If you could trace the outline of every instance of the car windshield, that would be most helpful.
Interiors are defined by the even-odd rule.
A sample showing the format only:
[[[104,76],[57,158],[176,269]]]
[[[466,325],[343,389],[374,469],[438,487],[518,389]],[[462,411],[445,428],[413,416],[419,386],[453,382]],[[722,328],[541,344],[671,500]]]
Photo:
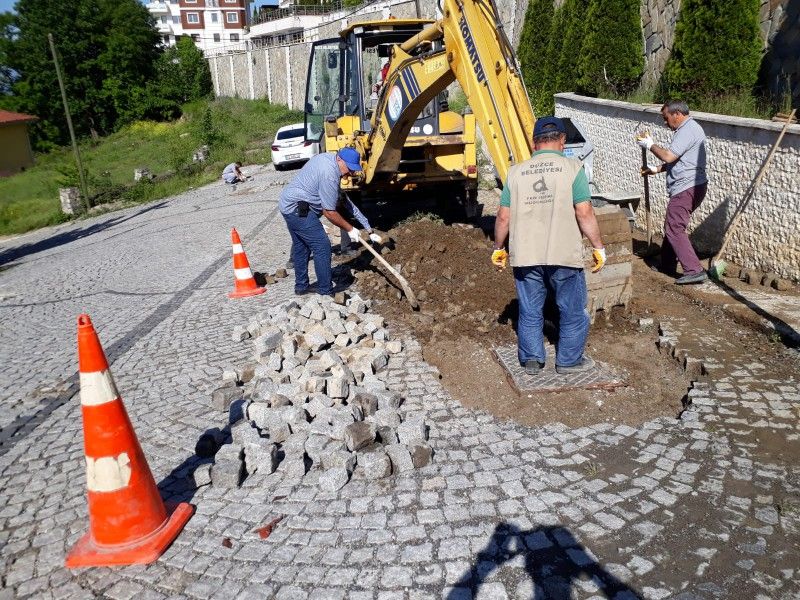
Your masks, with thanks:
[[[305,131],[303,127],[299,128],[281,131],[278,132],[276,138],[278,140],[283,140],[295,138],[303,138],[305,134]]]

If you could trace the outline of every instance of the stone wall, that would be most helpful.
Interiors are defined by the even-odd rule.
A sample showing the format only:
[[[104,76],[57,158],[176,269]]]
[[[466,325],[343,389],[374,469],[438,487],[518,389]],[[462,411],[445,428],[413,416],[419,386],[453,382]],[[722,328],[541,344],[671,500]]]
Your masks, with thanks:
[[[791,91],[796,104],[800,104],[800,0],[761,0],[761,31],[767,58],[765,62],[765,80],[774,92]],[[236,95],[249,98],[265,98],[269,85],[263,78],[276,77],[285,99],[289,96],[288,89],[292,90],[292,108],[301,109],[305,78],[305,68],[300,68],[308,59],[292,63],[292,81],[287,83],[288,72],[281,71],[245,68],[245,62],[241,63],[242,72],[234,73],[234,82],[231,81],[229,56],[209,57],[216,95],[221,96]],[[641,0],[641,13],[645,50],[645,84],[654,84],[659,80],[670,54],[674,41],[674,29],[680,13],[680,0]],[[325,23],[319,28],[319,39],[335,37],[342,28],[362,20],[387,18],[390,14],[399,18],[416,17],[416,7],[413,1],[396,2],[385,0],[355,14]],[[496,0],[502,25],[513,46],[518,44],[529,0]],[[292,62],[303,54],[307,57],[310,44],[303,42],[291,45]],[[436,3],[419,0],[423,18],[435,18]],[[250,56],[249,61],[262,50],[241,51],[235,56]],[[564,0],[553,0],[558,7]],[[273,52],[280,48],[276,46],[268,50]],[[252,84],[249,73],[253,70]],[[280,64],[286,65],[285,57]]]
[[[787,77],[796,103],[800,105],[800,0],[761,0],[760,17],[761,34],[767,56],[765,63],[767,76],[766,80],[774,93],[787,85]],[[674,31],[680,12],[680,0],[641,0],[640,10],[643,30],[645,50],[645,68],[644,83],[655,84],[662,74],[674,42]],[[496,0],[501,19],[511,42],[517,47],[529,0]],[[562,4],[564,0],[553,0],[556,6]]]
[[[766,173],[747,206],[725,254],[725,258],[745,267],[775,273],[784,278],[800,281],[800,125],[791,125],[788,130]],[[733,214],[776,140],[783,125],[767,121],[723,116],[704,113],[692,113],[693,117],[703,126],[707,137],[709,191],[705,200],[692,217],[690,228],[693,243],[700,251],[710,253],[717,250]],[[595,146],[593,170],[594,180],[600,191],[642,191],[640,149],[634,142],[634,133],[640,129],[650,129],[659,145],[668,145],[672,133],[663,126],[658,107],[589,98],[567,93],[556,95],[556,115],[577,120]],[[655,233],[662,234],[667,197],[663,175],[651,177],[651,205]],[[637,213],[637,225],[644,229],[645,217],[643,207]],[[651,154],[650,165],[660,164]]]

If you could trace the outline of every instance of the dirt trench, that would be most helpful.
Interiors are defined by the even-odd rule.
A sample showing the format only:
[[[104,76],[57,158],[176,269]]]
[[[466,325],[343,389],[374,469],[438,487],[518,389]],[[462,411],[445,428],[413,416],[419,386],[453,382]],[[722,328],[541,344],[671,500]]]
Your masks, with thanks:
[[[559,421],[574,427],[604,422],[636,425],[659,416],[677,416],[691,381],[674,359],[660,354],[655,343],[659,332],[655,326],[640,330],[639,318],[668,314],[687,302],[684,297],[668,295],[640,261],[635,264],[636,291],[628,313],[616,308],[606,317],[600,312],[590,332],[586,350],[591,356],[627,372],[629,385],[613,390],[588,390],[540,393],[520,393],[507,381],[506,373],[492,353],[494,346],[516,344],[517,301],[511,270],[499,271],[490,263],[491,243],[482,229],[458,223],[450,225],[431,217],[398,225],[389,231],[393,243],[383,256],[407,278],[420,301],[420,310],[415,312],[374,258],[365,251],[341,264],[340,270],[355,280],[357,288],[376,301],[379,310],[396,330],[412,333],[422,343],[425,359],[439,369],[445,388],[462,404],[531,426]],[[552,331],[546,330],[552,340]]]

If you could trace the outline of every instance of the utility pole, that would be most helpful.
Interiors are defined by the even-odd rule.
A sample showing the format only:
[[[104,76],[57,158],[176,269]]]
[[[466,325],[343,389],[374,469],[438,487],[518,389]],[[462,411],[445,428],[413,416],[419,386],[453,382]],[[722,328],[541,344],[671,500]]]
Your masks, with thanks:
[[[421,12],[420,7],[419,0],[415,0],[415,6],[416,14],[416,18],[419,19],[421,18]]]
[[[72,146],[78,169],[82,194],[84,201],[84,207],[87,212],[90,207],[90,203],[87,185],[81,159],[79,148],[75,137],[74,130],[69,109],[68,102],[59,62],[52,33],[48,33],[48,38],[59,84]]]

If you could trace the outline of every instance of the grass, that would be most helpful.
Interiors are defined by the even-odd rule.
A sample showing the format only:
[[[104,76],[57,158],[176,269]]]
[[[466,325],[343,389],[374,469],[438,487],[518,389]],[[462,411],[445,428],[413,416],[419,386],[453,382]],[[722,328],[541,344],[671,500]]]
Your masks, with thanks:
[[[594,462],[588,462],[582,467],[586,473],[590,478],[594,478],[598,475],[599,471],[599,465]]]
[[[239,160],[245,164],[261,164],[271,161],[269,146],[278,127],[302,120],[302,114],[268,102],[227,98],[210,101],[200,101],[186,105],[181,119],[169,123],[139,122],[130,125],[96,143],[86,140],[81,143],[81,153],[88,181],[89,193],[95,205],[126,205],[163,198],[218,179],[224,165]],[[70,220],[60,210],[59,187],[78,186],[78,172],[70,149],[66,148],[37,156],[35,166],[20,174],[0,180],[0,235],[20,233]],[[147,167],[158,178],[152,182],[133,183],[134,169]],[[210,147],[209,160],[202,165],[192,165],[192,155],[203,143]]]
[[[732,116],[770,120],[780,109],[788,113],[791,109],[791,96],[785,95],[781,100],[773,101],[766,98],[760,97],[746,91],[741,91],[717,96],[703,98],[693,102],[689,102],[690,109],[693,111]],[[643,86],[626,95],[605,94],[608,99],[625,101],[637,104],[662,104],[662,98],[654,85]]]

